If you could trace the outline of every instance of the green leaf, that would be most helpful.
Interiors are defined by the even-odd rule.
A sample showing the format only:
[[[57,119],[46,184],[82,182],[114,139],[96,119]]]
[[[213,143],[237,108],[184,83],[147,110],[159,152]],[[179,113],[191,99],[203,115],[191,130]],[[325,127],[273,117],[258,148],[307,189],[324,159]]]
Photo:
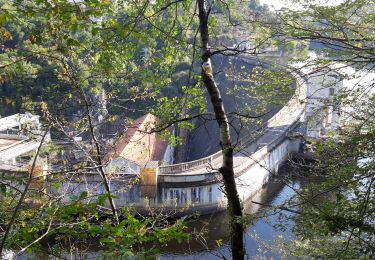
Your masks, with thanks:
[[[6,193],[6,185],[4,184],[0,184],[0,189],[1,193],[5,195]]]
[[[83,199],[87,198],[88,194],[88,193],[89,192],[85,191],[81,193],[79,197],[79,200],[83,200]]]
[[[0,26],[4,25],[7,20],[7,15],[5,14],[0,14]]]

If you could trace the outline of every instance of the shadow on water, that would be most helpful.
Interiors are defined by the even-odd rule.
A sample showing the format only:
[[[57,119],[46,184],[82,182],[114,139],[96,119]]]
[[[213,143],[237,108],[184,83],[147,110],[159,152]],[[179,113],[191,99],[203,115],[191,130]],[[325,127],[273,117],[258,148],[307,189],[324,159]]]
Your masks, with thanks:
[[[290,219],[286,224],[288,228],[284,231],[276,230],[273,226],[279,224],[278,216],[270,209],[251,202],[254,201],[268,205],[278,205],[283,203],[294,194],[294,188],[299,187],[299,181],[295,180],[292,184],[285,185],[284,176],[276,176],[269,181],[257,195],[245,203],[244,208],[244,212],[254,217],[246,229],[245,242],[247,256],[250,258],[260,255],[267,258],[279,258],[277,255],[264,248],[263,244],[272,245],[277,237],[281,235],[285,237],[293,237],[291,229],[294,224]],[[228,220],[225,212],[215,214],[202,216],[197,220],[188,224],[188,228],[190,235],[203,230],[204,235],[183,244],[171,243],[166,247],[162,249],[162,254],[159,259],[223,259],[223,255],[229,260],[230,258],[228,228]],[[280,171],[285,173],[289,168],[284,165]]]
[[[285,180],[284,176],[288,176],[290,168],[287,164],[280,168],[279,175],[272,178],[264,186],[261,191],[249,200],[244,203],[244,212],[250,216],[254,217],[246,228],[245,241],[246,250],[248,258],[253,259],[257,256],[261,255],[267,259],[271,258],[278,259],[278,256],[263,247],[264,243],[272,245],[279,234],[285,237],[293,237],[291,229],[294,225],[291,219],[286,223],[287,229],[283,231],[274,230],[274,225],[279,224],[278,215],[273,212],[269,207],[265,207],[252,203],[253,201],[268,205],[278,205],[283,203],[294,194],[294,188],[298,188],[304,182],[297,178],[292,181],[288,180],[288,185],[285,185]],[[160,255],[155,259],[223,259],[224,255],[228,260],[230,258],[228,228],[228,220],[225,212],[221,212],[213,214],[201,216],[196,218],[191,218],[187,226],[187,232],[192,235],[190,240],[182,243],[175,241],[170,242],[166,247],[158,247],[160,250]],[[75,257],[67,259],[102,259],[103,257],[99,251],[105,249],[100,247],[97,241],[86,241],[85,243],[82,258],[77,251]],[[30,259],[28,254],[25,258],[16,258],[19,259]]]

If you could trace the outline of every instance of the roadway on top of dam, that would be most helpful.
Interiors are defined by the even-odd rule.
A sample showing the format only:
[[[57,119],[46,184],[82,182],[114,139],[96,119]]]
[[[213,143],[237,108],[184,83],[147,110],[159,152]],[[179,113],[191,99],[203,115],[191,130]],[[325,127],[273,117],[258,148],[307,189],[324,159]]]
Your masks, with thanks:
[[[306,81],[301,77],[294,73],[297,85],[293,96],[284,107],[283,107],[259,128],[254,131],[251,131],[251,135],[244,132],[239,139],[234,156],[234,167],[235,173],[238,173],[255,161],[254,157],[251,155],[258,154],[256,155],[267,153],[263,148],[267,148],[281,136],[287,134],[298,121],[304,110],[304,102],[306,98]],[[209,155],[200,159],[177,164],[162,166],[159,167],[159,174],[164,175],[197,175],[201,174],[214,173],[218,171],[222,164],[222,156],[221,151],[214,153],[220,148],[217,138],[219,134],[216,121],[212,120],[210,123],[214,130],[207,134],[216,134],[216,138],[214,143],[218,146]],[[207,147],[207,136],[203,136],[197,144],[200,144]],[[13,149],[13,146],[7,145],[6,150]],[[229,105],[225,102],[225,98],[230,98],[223,96],[224,104]],[[235,136],[235,141],[239,136]],[[243,64],[248,62],[244,60]],[[251,65],[248,66],[252,69]]]

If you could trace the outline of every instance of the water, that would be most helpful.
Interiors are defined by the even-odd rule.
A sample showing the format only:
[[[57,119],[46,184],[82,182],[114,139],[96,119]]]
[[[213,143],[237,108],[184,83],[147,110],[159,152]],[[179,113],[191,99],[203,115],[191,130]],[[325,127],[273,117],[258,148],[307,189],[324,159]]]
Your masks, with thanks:
[[[294,224],[293,220],[288,220],[282,224],[287,228],[283,230],[274,229],[274,225],[280,224],[279,218],[280,214],[267,207],[252,203],[251,201],[258,202],[267,205],[279,205],[286,201],[296,192],[293,191],[301,185],[299,180],[286,181],[287,173],[290,169],[286,165],[280,168],[280,175],[271,179],[262,189],[258,194],[244,204],[244,212],[250,216],[255,217],[246,228],[245,237],[245,246],[248,259],[270,258],[279,259],[278,254],[269,249],[275,248],[275,241],[280,234],[285,238],[293,238],[292,228]],[[226,213],[221,212],[215,214],[207,215],[191,220],[188,224],[188,231],[191,235],[191,240],[180,244],[176,242],[171,242],[165,247],[160,248],[162,253],[156,259],[223,259],[223,256],[230,260],[230,252]],[[84,252],[84,256],[76,255],[72,258],[67,256],[68,259],[102,259],[97,246],[90,247],[88,250]],[[16,259],[26,259],[32,255],[28,254]],[[284,215],[292,214],[283,212]],[[201,232],[203,235],[197,237]]]
[[[208,216],[201,217],[200,219],[188,225],[190,231],[206,229],[207,233],[200,240],[182,244],[171,243],[164,249],[160,259],[223,259],[223,256],[230,260],[229,241],[227,227],[226,213],[219,213]],[[251,259],[258,258],[264,258],[268,259],[272,257],[278,259],[278,254],[273,252],[268,249],[275,245],[275,241],[280,235],[287,239],[293,238],[292,229],[294,224],[290,219],[283,223],[287,229],[279,230],[273,226],[280,223],[279,217],[281,213],[272,211],[269,207],[260,206],[249,201],[245,206],[245,212],[258,218],[248,225],[245,234],[245,245],[247,257]],[[285,185],[284,177],[271,179],[270,181],[259,194],[251,200],[269,205],[280,205],[294,194],[294,189],[299,187],[299,182],[295,180],[292,184]],[[222,246],[218,246],[217,241],[222,240]],[[294,213],[282,213],[287,216]]]

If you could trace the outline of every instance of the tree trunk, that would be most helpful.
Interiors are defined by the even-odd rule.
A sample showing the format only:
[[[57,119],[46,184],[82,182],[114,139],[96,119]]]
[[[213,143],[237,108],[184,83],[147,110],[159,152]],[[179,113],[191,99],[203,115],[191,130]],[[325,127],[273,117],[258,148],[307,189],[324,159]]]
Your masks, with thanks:
[[[219,89],[218,88],[212,73],[211,58],[211,54],[208,45],[209,41],[208,22],[209,11],[207,11],[205,4],[205,0],[197,0],[199,13],[199,27],[201,39],[202,57],[202,78],[211,100],[214,110],[216,120],[219,126],[220,136],[220,143],[223,154],[223,163],[219,171],[222,175],[228,202],[228,209],[230,220],[230,235],[232,254],[232,259],[244,259],[243,232],[243,226],[239,220],[242,216],[242,211],[241,204],[237,190],[234,176],[233,163],[233,152],[234,148],[231,141],[229,124]]]

